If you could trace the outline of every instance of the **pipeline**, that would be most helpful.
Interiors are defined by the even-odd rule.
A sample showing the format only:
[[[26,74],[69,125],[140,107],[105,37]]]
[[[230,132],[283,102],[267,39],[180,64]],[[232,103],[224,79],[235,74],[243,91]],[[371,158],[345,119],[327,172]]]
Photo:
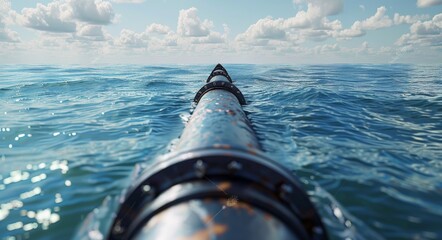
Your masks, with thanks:
[[[241,107],[246,101],[242,93],[233,83],[227,71],[222,65],[218,64],[210,74],[205,85],[197,93],[194,100],[197,105],[178,142],[172,151],[159,159],[139,179],[132,189],[128,191],[116,216],[107,237],[109,240],[132,239],[257,239],[328,239],[327,234],[318,214],[299,181],[292,173],[276,162],[270,159],[264,154],[247,117]]]

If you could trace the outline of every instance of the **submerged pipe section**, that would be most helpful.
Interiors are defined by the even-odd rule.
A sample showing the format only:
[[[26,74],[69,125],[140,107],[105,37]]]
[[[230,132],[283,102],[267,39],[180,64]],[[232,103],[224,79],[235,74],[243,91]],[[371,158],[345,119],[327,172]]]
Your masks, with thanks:
[[[194,99],[197,105],[179,140],[173,151],[157,160],[153,167],[149,168],[124,198],[108,235],[108,239],[214,239],[218,240],[233,239],[327,239],[327,234],[318,214],[299,181],[292,173],[276,162],[268,158],[263,152],[248,119],[241,106],[246,104],[245,98],[235,85],[224,67],[218,64],[211,73],[206,83],[197,93]]]

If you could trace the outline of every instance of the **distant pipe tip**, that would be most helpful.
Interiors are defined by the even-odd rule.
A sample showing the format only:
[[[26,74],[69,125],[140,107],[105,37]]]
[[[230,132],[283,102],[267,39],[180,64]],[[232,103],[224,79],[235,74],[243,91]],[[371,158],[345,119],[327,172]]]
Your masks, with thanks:
[[[222,65],[218,63],[212,71],[208,78],[207,78],[206,82],[208,83],[213,77],[221,75],[222,76],[226,77],[229,82],[232,83],[232,80],[227,71]]]

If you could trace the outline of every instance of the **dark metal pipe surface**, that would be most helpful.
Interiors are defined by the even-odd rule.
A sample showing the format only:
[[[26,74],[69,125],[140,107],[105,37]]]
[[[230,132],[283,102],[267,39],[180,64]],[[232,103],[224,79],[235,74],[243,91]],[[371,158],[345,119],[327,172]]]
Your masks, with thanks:
[[[206,93],[200,100],[189,121],[181,137],[179,142],[174,150],[179,151],[187,151],[199,149],[208,149],[213,148],[232,149],[232,148],[244,151],[251,151],[254,149],[259,149],[258,141],[238,100],[232,93],[221,89],[216,89]]]
[[[301,185],[292,173],[276,162],[270,159],[263,153],[253,130],[241,106],[246,104],[245,98],[232,82],[231,78],[223,66],[218,64],[209,76],[205,84],[197,93],[194,100],[197,105],[178,142],[170,153],[157,160],[155,164],[144,173],[125,196],[108,235],[108,239],[285,239],[327,239],[327,234],[318,214]]]

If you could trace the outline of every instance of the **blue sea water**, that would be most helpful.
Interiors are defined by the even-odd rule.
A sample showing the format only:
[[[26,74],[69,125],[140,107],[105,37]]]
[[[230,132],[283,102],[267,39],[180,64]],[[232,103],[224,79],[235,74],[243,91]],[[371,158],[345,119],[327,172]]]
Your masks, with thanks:
[[[267,154],[284,165],[300,178],[319,212],[332,239],[442,239],[442,71],[440,66],[396,65],[307,65],[303,66],[263,65],[224,65],[249,103],[244,108]],[[93,67],[75,66],[58,66],[2,65],[0,69],[0,239],[65,239],[74,236],[84,224],[97,225],[101,223],[84,221],[87,215],[103,207],[103,200],[110,196],[118,196],[131,182],[130,176],[136,165],[145,168],[158,156],[167,152],[171,145],[180,135],[191,114],[192,99],[214,66],[210,65],[186,66],[148,66],[120,65]]]

